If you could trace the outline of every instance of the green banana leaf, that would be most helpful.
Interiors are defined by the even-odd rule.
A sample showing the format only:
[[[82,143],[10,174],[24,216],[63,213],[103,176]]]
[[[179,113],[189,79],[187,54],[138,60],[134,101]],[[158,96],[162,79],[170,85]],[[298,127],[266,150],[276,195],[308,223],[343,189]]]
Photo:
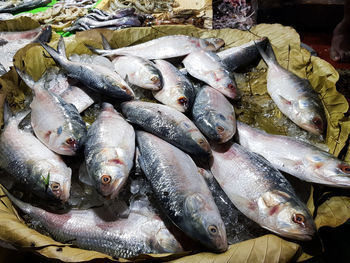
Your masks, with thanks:
[[[182,34],[200,37],[219,37],[224,39],[227,47],[237,46],[252,40],[265,36],[269,37],[280,64],[300,76],[309,79],[315,90],[319,93],[325,108],[328,124],[325,142],[331,153],[337,156],[346,146],[350,130],[350,120],[344,116],[348,109],[348,105],[346,99],[336,91],[335,83],[338,79],[338,74],[332,66],[319,58],[310,56],[309,52],[304,49],[300,48],[300,37],[294,29],[277,24],[261,24],[252,28],[250,33],[232,29],[210,30],[199,29],[191,26],[165,26],[142,28],[130,28],[117,31],[101,30],[84,31],[65,39],[68,55],[75,53],[80,54],[87,53],[91,54],[84,44],[102,48],[100,33],[104,34],[114,48],[141,43],[164,35]],[[305,245],[270,234],[261,237],[231,245],[226,253],[218,254],[206,252],[199,253],[187,252],[179,254],[153,255],[141,255],[131,259],[137,261],[153,259],[176,262],[287,262],[306,259],[320,252],[318,243]],[[48,258],[69,262],[96,261],[106,262],[116,260],[106,255],[97,252],[84,250],[73,247],[69,244],[62,244],[29,228],[19,216],[7,198],[2,198],[0,205],[0,239],[22,249],[32,251]],[[302,133],[298,128],[284,117],[271,100],[266,91],[266,65],[262,61],[251,72],[236,75],[238,86],[243,94],[241,102],[236,105],[238,119],[275,134],[289,134],[285,126],[292,127],[297,134]],[[343,191],[332,189],[324,189],[315,186],[312,190],[308,205],[310,211],[314,214],[317,227],[329,226],[334,227],[344,223],[350,216],[350,198],[345,196]],[[14,64],[28,73],[37,81],[46,69],[54,64],[53,59],[43,56],[43,49],[37,44],[30,44],[16,53]],[[12,70],[0,78],[0,104],[6,96],[13,110],[17,111],[23,109],[26,104],[25,99],[32,93],[20,80],[13,68]],[[50,45],[56,47],[58,36],[55,34]],[[127,262],[126,258],[117,260]]]

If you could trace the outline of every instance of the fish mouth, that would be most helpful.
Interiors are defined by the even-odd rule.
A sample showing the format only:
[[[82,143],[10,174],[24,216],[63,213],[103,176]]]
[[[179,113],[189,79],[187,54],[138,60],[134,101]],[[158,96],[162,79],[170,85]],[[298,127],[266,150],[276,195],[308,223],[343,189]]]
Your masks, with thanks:
[[[60,200],[63,202],[67,202],[70,196],[70,187],[69,183],[64,183],[62,187],[62,191],[60,196]]]
[[[74,146],[70,146],[64,145],[60,147],[59,151],[57,151],[58,154],[71,156],[76,155],[76,153],[78,149],[78,145],[76,143]]]
[[[312,240],[315,233],[315,230],[312,231],[312,233],[308,232],[296,231],[275,230],[265,226],[261,226],[264,228],[276,234],[287,238],[303,241],[308,241]]]
[[[104,189],[101,191],[103,196],[108,200],[115,199],[119,193],[126,180],[120,179],[115,179],[112,184],[108,187],[108,191],[107,189]]]

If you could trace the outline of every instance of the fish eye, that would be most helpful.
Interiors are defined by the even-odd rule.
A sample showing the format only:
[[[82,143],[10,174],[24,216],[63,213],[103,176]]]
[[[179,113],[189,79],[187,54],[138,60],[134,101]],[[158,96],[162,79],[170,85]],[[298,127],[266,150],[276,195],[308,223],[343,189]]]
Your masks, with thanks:
[[[234,85],[230,83],[231,84],[228,84],[227,88],[230,89],[234,89]]]
[[[293,214],[293,219],[292,217],[293,222],[294,222],[296,223],[304,226],[305,221],[305,217],[301,214]]]
[[[103,175],[101,178],[101,180],[102,184],[106,185],[110,183],[111,181],[111,176],[107,175]]]
[[[54,183],[51,183],[50,187],[53,192],[56,192],[60,190],[60,184],[56,182],[52,182]]]
[[[224,130],[224,127],[220,126],[217,126],[217,131],[220,133],[224,132],[225,128]]]
[[[313,123],[318,129],[322,130],[323,126],[323,122],[321,118],[317,117],[314,117],[312,120]]]
[[[151,80],[153,83],[157,83],[159,80],[160,79],[156,76],[153,76],[151,79]]]
[[[212,225],[211,224],[208,228],[209,232],[212,234],[217,234],[218,230],[216,226]]]
[[[182,105],[186,105],[188,101],[186,97],[180,97],[179,99],[178,97],[178,102]]]
[[[75,140],[74,139],[70,137],[70,139],[69,137],[66,141],[67,144],[72,146],[73,145],[75,144]]]
[[[350,166],[341,164],[338,166],[344,173],[346,173],[350,174]]]
[[[203,139],[199,139],[198,142],[200,145],[204,144],[204,140]]]

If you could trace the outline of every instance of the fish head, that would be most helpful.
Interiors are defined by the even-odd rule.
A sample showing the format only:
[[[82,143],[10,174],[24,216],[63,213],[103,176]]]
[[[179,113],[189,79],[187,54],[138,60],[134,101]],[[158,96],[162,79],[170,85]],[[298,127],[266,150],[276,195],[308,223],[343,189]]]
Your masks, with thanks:
[[[297,114],[299,120],[297,120],[298,124],[299,125],[306,130],[314,134],[319,135],[323,135],[325,131],[326,127],[326,120],[322,106],[318,101],[311,98],[310,97],[300,96],[296,103],[295,110]]]
[[[187,222],[184,224],[189,227],[186,231],[192,232],[192,236],[199,240],[201,243],[211,250],[217,252],[223,252],[227,250],[228,246],[225,226],[222,220],[219,212],[214,202],[209,198],[205,198],[202,194],[198,193],[194,193],[186,197],[185,204],[184,203],[185,209],[185,221],[187,218]]]
[[[93,178],[98,192],[105,197],[110,199],[114,199],[118,194],[120,190],[126,181],[127,173],[124,173],[124,170],[120,163],[116,163],[122,161],[114,160],[109,160],[107,164],[100,165],[99,169],[94,174]]]
[[[206,47],[204,47],[205,50],[210,51],[216,51],[220,48],[224,46],[225,44],[224,40],[220,38],[207,38],[205,39],[206,43]]]
[[[175,238],[171,232],[164,226],[162,226],[155,235],[155,241],[153,245],[156,249],[156,251],[158,251],[161,253],[171,253],[182,252],[183,250],[182,246],[181,245]]]
[[[191,137],[197,144],[205,154],[206,155],[210,156],[211,154],[211,148],[209,143],[203,135],[203,134],[198,131],[192,131],[191,133]],[[199,155],[203,155],[201,152]]]
[[[66,128],[65,130],[64,126],[61,126],[57,129],[56,136],[51,139],[50,140],[57,150],[54,151],[62,155],[67,155],[71,156],[76,154],[84,143],[85,138],[86,134],[86,129],[74,129]]]
[[[104,86],[105,86],[104,89],[107,90],[114,90],[117,88],[118,90],[122,90],[124,93],[125,98],[132,99],[134,98],[134,94],[132,90],[129,86],[124,80],[115,78],[111,75],[106,74],[103,78]]]
[[[282,236],[300,240],[311,240],[316,230],[314,222],[309,212],[303,203],[297,199],[292,197],[290,193],[274,190],[273,191],[267,192],[258,199],[259,215],[266,219],[263,227]]]
[[[70,195],[71,179],[71,169],[67,168],[64,175],[62,172],[56,171],[50,171],[46,179],[47,179],[47,190],[46,190],[49,195],[55,199],[65,202],[69,199]]]
[[[215,118],[214,125],[211,126],[211,131],[208,131],[211,136],[212,139],[220,143],[224,143],[231,139],[233,136],[235,132],[235,126],[231,125],[231,121],[233,118],[235,122],[235,117],[231,115],[227,116],[222,115],[224,114],[219,113],[215,115]]]
[[[152,65],[148,65],[143,73],[141,73],[142,75],[142,80],[144,83],[144,87],[147,88],[154,90],[159,90],[161,89],[163,85],[163,81],[162,76],[159,70],[153,66]]]

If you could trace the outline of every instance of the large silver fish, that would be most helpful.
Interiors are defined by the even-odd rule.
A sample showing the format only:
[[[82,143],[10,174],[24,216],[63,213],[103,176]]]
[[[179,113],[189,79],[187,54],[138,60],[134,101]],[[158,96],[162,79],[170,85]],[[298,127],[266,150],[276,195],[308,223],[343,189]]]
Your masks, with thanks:
[[[66,71],[68,76],[74,79],[78,80],[82,83],[87,87],[95,91],[114,98],[125,100],[130,100],[134,98],[134,94],[126,82],[116,73],[113,70],[98,64],[91,64],[79,62],[71,61],[67,59],[65,49],[64,41],[62,37],[61,37],[58,43],[58,50],[56,51],[51,47],[41,42],[41,44],[43,47],[50,55],[55,61],[58,65]]]
[[[325,132],[326,126],[326,120],[323,105],[316,91],[312,87],[310,83],[307,79],[304,79],[285,69],[279,65],[270,44],[267,46],[267,53],[258,45],[256,46],[264,60],[268,66],[267,81],[267,90],[272,99],[280,110],[284,114],[291,120],[300,127],[316,135],[321,135]]]
[[[214,89],[209,86],[204,86],[197,94],[192,110],[193,120],[196,125],[209,139],[222,143],[226,142],[232,138],[235,133],[236,129],[236,119],[234,109],[232,105],[221,93]]]
[[[2,1],[0,5],[0,13],[17,13],[23,11],[30,10],[38,7],[45,6],[52,1],[50,0],[12,0],[8,1]]]
[[[80,115],[78,110],[71,104],[66,103],[61,97],[56,95],[43,87],[41,82],[37,83],[33,81],[29,75],[17,69],[17,73],[21,76],[22,80],[33,90],[34,96],[30,105],[31,109],[31,124],[35,134],[41,142],[42,142],[51,150],[62,155],[75,155],[83,144],[86,136],[86,126]]]
[[[265,37],[260,39],[251,41],[240,46],[229,48],[219,52],[217,54],[225,65],[229,71],[233,72],[234,71],[242,71],[258,63],[261,58],[260,54],[256,46],[257,44],[263,49],[265,49],[268,42],[268,39]]]
[[[276,169],[264,158],[234,143],[226,145],[217,145],[213,146],[213,162],[211,168],[212,173],[224,191],[236,207],[249,218],[256,222],[263,227],[282,236],[300,240],[311,240],[316,230],[312,217],[304,204],[299,199],[296,195],[292,187],[280,172]]]
[[[147,42],[133,46],[120,48],[111,50],[101,50],[90,47],[89,48],[98,54],[105,56],[114,57],[121,55],[131,55],[145,58],[146,59],[164,59],[176,57],[181,57],[186,55],[197,50],[204,50],[215,51],[224,45],[224,40],[217,38],[209,38],[203,39],[182,35],[173,35],[169,36],[166,36],[151,40]]]
[[[143,129],[156,135],[170,143],[178,147],[191,155],[208,157],[211,153],[210,146],[206,139],[203,135],[193,123],[193,122],[180,112],[170,107],[164,105],[153,103],[138,101],[131,101],[122,104],[122,112],[129,122],[136,124],[143,128]]]
[[[19,129],[18,125],[27,113],[21,113],[9,119],[3,131],[0,136],[0,167],[10,174],[18,183],[23,185],[34,194],[44,198],[67,201],[70,193],[71,179],[71,171],[59,156],[51,151],[43,144],[31,133]]]
[[[118,56],[112,61],[114,66],[115,71],[123,78],[125,79],[127,78],[130,83],[142,88],[146,89],[155,90],[160,90],[162,87],[162,76],[159,70],[149,61],[145,59],[138,57],[127,55],[129,56]]]
[[[143,212],[137,211],[131,211],[127,218],[121,218],[117,219],[115,215],[108,213],[108,209],[102,207],[94,209],[80,210],[71,210],[67,213],[63,214],[55,214],[21,201],[5,191],[10,200],[21,210],[28,215],[34,220],[39,221],[45,230],[57,241],[64,242],[68,241],[82,249],[93,250],[101,252],[117,258],[121,257],[126,258],[132,257],[144,253],[174,253],[183,251],[179,243],[166,227],[161,219],[152,211]]]
[[[141,167],[152,186],[156,197],[161,207],[169,217],[185,234],[198,241],[205,246],[213,251],[220,252],[226,251],[228,247],[225,228],[213,198],[203,178],[199,173],[197,167],[191,158],[186,154],[177,148],[157,137],[151,134],[141,131],[137,131],[136,134],[140,155],[138,159]]]
[[[228,97],[232,99],[236,98],[238,94],[237,86],[234,79],[232,78],[217,54],[203,50],[199,50],[191,53],[182,61],[188,73],[192,76],[206,83],[210,86],[216,89],[223,94]]]
[[[337,187],[343,187],[350,188],[350,165],[338,159],[334,156],[310,144],[291,137],[278,135],[272,135],[258,129],[253,128],[241,122],[237,122],[237,130],[238,140],[241,145],[261,155],[271,162],[276,168],[297,177],[302,180]]]
[[[112,199],[116,197],[122,187],[125,183],[133,164],[135,149],[135,135],[133,127],[128,123],[124,119],[114,108],[111,104],[104,103],[101,111],[96,120],[91,126],[88,131],[85,147],[85,158],[87,170],[90,177],[94,183],[95,188],[104,196],[108,196]]]
[[[161,90],[153,92],[153,96],[159,101],[164,104],[174,108],[181,112],[185,112],[186,110],[192,106],[195,96],[193,87],[191,83],[186,76],[181,73],[177,68],[170,63],[164,60],[155,60],[155,64],[159,71],[161,72],[163,80],[163,86]]]

